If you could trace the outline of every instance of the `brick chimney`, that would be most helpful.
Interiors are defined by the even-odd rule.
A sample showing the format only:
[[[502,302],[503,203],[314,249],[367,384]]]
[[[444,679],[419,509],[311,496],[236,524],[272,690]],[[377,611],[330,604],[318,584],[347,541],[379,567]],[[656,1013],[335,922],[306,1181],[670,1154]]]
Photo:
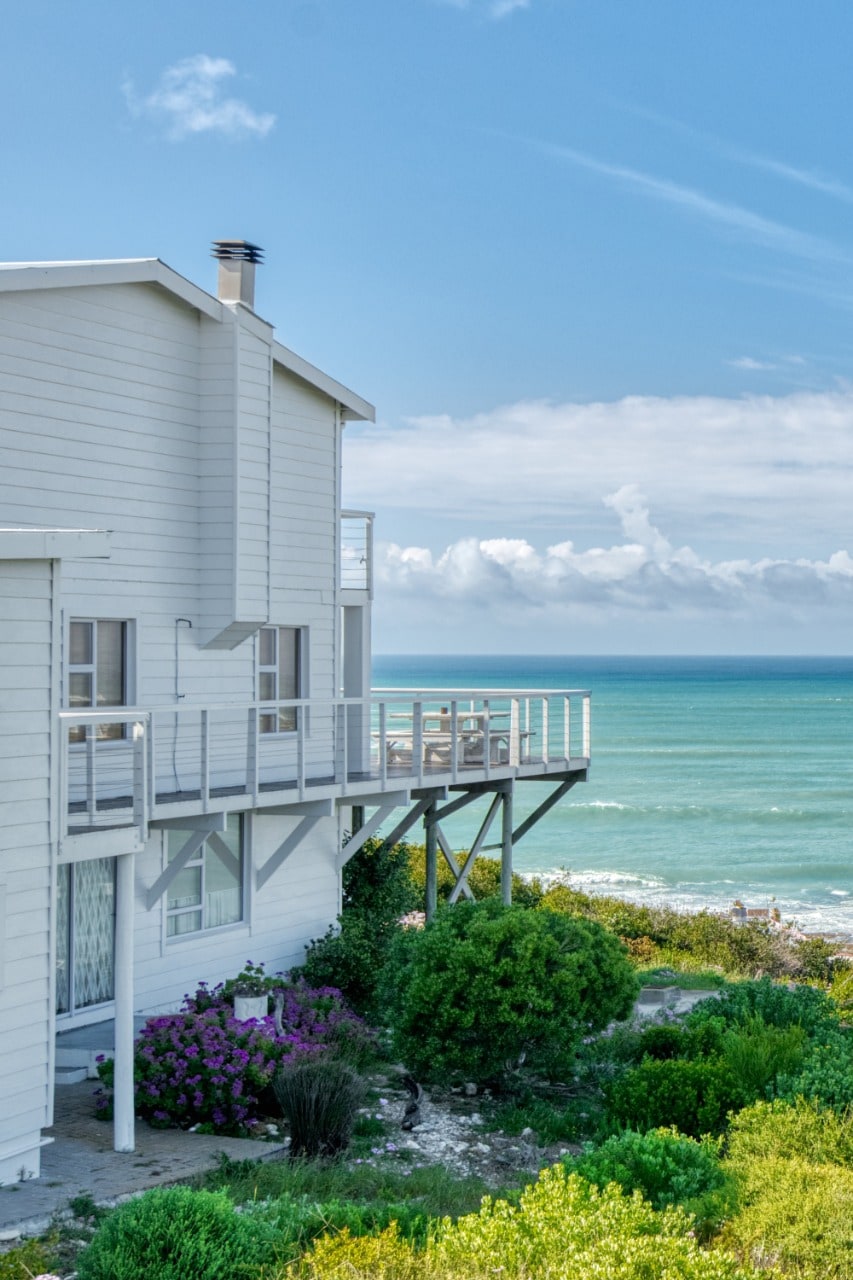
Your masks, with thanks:
[[[254,311],[255,265],[263,261],[263,250],[258,246],[244,240],[228,239],[213,242],[212,256],[218,260],[219,264],[217,295],[220,301],[228,303],[239,302]]]

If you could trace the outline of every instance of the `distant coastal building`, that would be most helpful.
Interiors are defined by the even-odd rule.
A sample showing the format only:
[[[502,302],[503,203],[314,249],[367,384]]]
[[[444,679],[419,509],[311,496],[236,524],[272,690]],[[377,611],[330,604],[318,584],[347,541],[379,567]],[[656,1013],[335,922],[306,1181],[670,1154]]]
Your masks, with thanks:
[[[262,253],[246,241],[218,241],[218,296],[205,292],[157,259],[0,265],[0,970],[0,1184],[38,1175],[55,1101],[55,1067],[75,1035],[84,1045],[80,1070],[88,1069],[85,1029],[101,1028],[116,1056],[115,1147],[134,1148],[132,1057],[135,1018],[178,1007],[184,993],[232,975],[250,958],[274,972],[301,963],[308,940],[323,933],[340,912],[342,866],[380,827],[396,840],[423,820],[428,859],[427,916],[435,907],[438,854],[455,868],[454,898],[470,892],[440,822],[481,795],[491,803],[472,849],[500,848],[504,898],[509,899],[513,844],[588,771],[590,702],[584,691],[371,690],[372,515],[341,510],[341,440],[346,421],[373,421],[371,404],[282,345],[254,307],[254,276]],[[513,826],[513,790],[525,779],[553,781],[553,789],[528,820]],[[496,842],[484,843],[499,813]]]

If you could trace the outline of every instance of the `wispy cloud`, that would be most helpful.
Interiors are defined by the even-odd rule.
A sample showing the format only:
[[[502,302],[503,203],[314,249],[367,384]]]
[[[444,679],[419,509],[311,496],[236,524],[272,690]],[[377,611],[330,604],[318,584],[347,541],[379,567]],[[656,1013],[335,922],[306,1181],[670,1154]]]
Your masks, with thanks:
[[[726,361],[726,363],[735,368],[747,371],[771,371],[778,368],[777,364],[772,362],[759,360],[749,356],[743,356]]]
[[[122,87],[132,115],[149,118],[165,126],[167,136],[174,142],[205,133],[215,133],[234,140],[250,136],[265,137],[272,128],[276,118],[273,113],[258,113],[240,98],[226,96],[226,83],[237,74],[235,66],[226,58],[215,58],[203,53],[184,59],[165,69],[151,92],[139,96],[131,80],[127,80]]]
[[[633,191],[682,210],[707,222],[722,226],[751,241],[778,252],[813,261],[851,262],[850,257],[828,241],[762,216],[742,206],[718,200],[696,189],[626,166],[614,164],[573,148],[532,139],[530,144],[547,154],[610,179]]]
[[[532,0],[438,0],[438,2],[455,8],[484,13],[491,19],[498,20],[505,18],[517,11],[530,8]]]
[[[785,180],[839,200],[848,204],[853,204],[853,187],[839,179],[816,170],[803,167],[736,145],[710,132],[698,129],[682,121],[637,104],[611,99],[618,106],[667,129],[701,142],[707,149],[743,165],[767,172]]]

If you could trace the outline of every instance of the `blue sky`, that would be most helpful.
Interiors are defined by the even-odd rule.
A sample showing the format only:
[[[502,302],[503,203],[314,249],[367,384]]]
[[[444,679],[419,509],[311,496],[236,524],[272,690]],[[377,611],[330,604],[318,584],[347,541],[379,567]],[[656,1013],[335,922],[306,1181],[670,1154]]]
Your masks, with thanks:
[[[378,511],[378,650],[594,652],[849,652],[853,604],[851,477],[853,473],[853,158],[849,142],[853,8],[836,0],[717,0],[711,5],[651,0],[258,0],[252,5],[38,1],[4,11],[2,109],[4,257],[16,261],[155,255],[212,290],[211,239],[244,235],[267,250],[256,303],[284,342],[377,404],[377,425],[347,428],[346,500]]]

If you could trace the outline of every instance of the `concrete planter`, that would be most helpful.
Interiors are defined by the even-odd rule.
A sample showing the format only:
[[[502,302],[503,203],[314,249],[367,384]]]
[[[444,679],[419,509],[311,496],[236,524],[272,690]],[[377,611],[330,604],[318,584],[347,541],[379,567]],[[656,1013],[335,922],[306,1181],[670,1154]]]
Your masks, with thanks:
[[[268,999],[267,995],[255,996],[246,996],[234,995],[234,1015],[237,1020],[243,1022],[251,1020],[259,1020],[267,1016],[268,1008]]]

